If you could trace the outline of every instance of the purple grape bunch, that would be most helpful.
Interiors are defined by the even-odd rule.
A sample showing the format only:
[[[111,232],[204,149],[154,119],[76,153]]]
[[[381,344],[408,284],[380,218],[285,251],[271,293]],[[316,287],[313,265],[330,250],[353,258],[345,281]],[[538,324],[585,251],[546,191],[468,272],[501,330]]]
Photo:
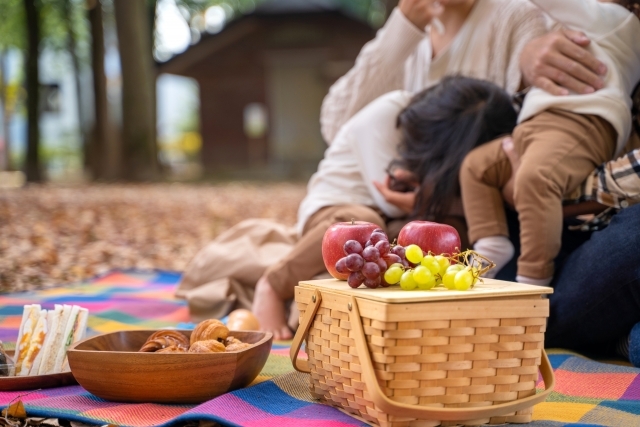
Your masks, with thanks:
[[[343,248],[345,256],[336,263],[336,270],[340,273],[349,275],[347,282],[350,287],[357,288],[363,284],[368,288],[386,287],[390,286],[384,279],[384,274],[388,267],[396,262],[408,266],[403,247],[398,245],[391,245],[387,236],[382,229],[376,229],[372,233],[368,240],[364,246],[359,242],[355,240],[349,240],[344,244]]]

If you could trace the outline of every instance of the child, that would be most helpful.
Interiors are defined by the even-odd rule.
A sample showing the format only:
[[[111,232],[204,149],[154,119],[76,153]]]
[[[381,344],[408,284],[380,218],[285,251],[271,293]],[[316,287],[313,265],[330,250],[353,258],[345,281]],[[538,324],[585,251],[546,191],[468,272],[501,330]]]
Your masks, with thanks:
[[[520,226],[521,254],[518,260],[517,281],[540,285],[549,285],[553,274],[553,261],[560,248],[562,220],[562,198],[578,187],[594,168],[614,157],[623,147],[631,132],[630,95],[640,76],[640,0],[620,0],[615,3],[592,0],[531,0],[557,21],[568,27],[584,31],[592,41],[590,47],[595,56],[608,66],[609,72],[605,79],[605,88],[590,94],[555,97],[538,88],[532,88],[526,97],[518,119],[519,123],[513,134],[513,144],[522,162],[514,180],[514,204],[519,216]],[[490,258],[500,267],[504,266],[513,255],[513,247],[509,240],[500,189],[505,185],[511,174],[510,166],[501,148],[501,141],[494,141],[471,152],[464,162],[460,174],[463,204],[469,228],[469,238],[478,252]]]
[[[266,271],[256,287],[253,310],[264,329],[273,331],[280,338],[286,338],[285,301],[293,297],[295,285],[325,271],[321,253],[321,243],[325,232],[331,224],[356,219],[375,223],[384,228],[386,219],[404,215],[397,207],[387,202],[375,188],[373,182],[384,180],[388,164],[396,156],[400,140],[410,141],[412,147],[430,143],[451,146],[456,142],[463,143],[460,149],[465,152],[482,142],[488,141],[513,129],[517,116],[511,104],[511,97],[502,89],[491,83],[463,77],[447,77],[439,84],[413,97],[406,91],[394,91],[379,98],[360,111],[344,125],[327,151],[316,172],[309,181],[307,195],[300,205],[298,216],[301,237],[289,254]],[[454,142],[451,137],[460,138]],[[459,130],[452,134],[451,129]],[[431,128],[425,131],[425,125]]]

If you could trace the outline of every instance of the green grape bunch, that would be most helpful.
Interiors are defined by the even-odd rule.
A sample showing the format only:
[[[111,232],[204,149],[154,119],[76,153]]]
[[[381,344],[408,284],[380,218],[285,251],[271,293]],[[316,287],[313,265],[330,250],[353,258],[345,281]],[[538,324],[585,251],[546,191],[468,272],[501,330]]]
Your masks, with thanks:
[[[384,281],[392,285],[399,284],[403,290],[428,290],[438,287],[443,287],[449,290],[465,291],[473,288],[483,274],[495,267],[494,263],[472,250],[465,251],[448,256],[442,255],[435,255],[430,252],[425,254],[418,245],[413,244],[404,248],[407,264],[397,263],[390,265],[384,274]]]

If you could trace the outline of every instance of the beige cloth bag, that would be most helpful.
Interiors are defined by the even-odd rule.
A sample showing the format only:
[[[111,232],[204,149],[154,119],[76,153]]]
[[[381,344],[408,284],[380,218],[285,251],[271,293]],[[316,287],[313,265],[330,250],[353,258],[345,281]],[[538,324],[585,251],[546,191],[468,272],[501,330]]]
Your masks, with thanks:
[[[176,297],[187,299],[192,321],[197,322],[209,318],[220,318],[237,308],[251,309],[255,285],[266,269],[288,254],[298,238],[295,228],[283,225],[267,219],[249,219],[241,222],[220,235],[196,254],[188,266],[176,291]]]

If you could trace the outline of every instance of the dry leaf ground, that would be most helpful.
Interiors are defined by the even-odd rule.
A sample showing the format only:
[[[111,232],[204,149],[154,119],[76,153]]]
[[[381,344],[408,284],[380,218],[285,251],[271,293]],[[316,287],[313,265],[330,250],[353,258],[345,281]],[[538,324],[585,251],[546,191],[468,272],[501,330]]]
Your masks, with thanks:
[[[128,185],[98,185],[71,187],[35,186],[20,189],[0,190],[0,292],[7,292],[34,289],[74,282],[117,268],[162,269],[181,271],[200,248],[222,231],[244,219],[253,217],[270,218],[288,224],[294,224],[298,205],[305,193],[305,185],[282,183],[257,184],[253,183],[228,183],[212,185],[162,184]]]

